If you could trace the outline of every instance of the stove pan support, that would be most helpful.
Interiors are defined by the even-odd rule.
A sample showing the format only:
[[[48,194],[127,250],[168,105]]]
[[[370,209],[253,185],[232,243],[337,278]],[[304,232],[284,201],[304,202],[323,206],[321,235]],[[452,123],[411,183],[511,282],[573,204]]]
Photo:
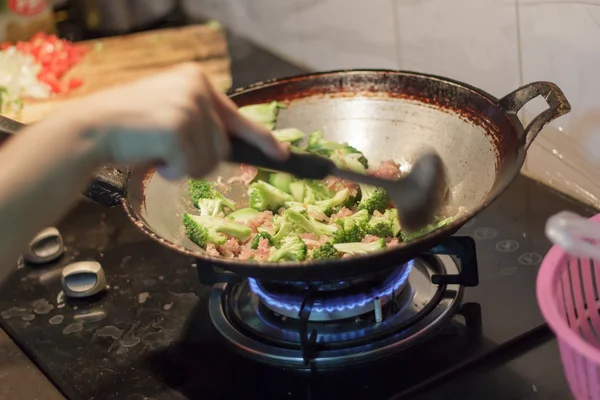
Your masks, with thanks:
[[[316,358],[317,353],[316,349],[316,345],[318,334],[315,328],[309,334],[308,329],[309,318],[316,299],[315,294],[317,291],[314,285],[309,285],[307,292],[301,304],[300,310],[298,314],[300,321],[300,337],[302,357],[305,365],[309,365],[314,358]]]
[[[431,279],[432,283],[439,285],[461,285],[467,287],[473,287],[479,285],[478,266],[476,254],[475,242],[473,238],[465,236],[454,236],[448,238],[428,251],[429,254],[440,255],[447,255],[454,256],[459,259],[460,269],[459,274],[454,275],[450,274],[440,275],[433,275]]]
[[[235,283],[242,282],[245,278],[243,276],[224,270],[213,265],[205,261],[196,258],[196,264],[198,272],[199,282],[205,285],[213,285],[223,283]]]

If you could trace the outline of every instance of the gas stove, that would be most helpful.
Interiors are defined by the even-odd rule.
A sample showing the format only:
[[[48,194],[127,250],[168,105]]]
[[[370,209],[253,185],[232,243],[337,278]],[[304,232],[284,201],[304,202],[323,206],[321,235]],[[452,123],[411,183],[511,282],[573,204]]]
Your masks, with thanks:
[[[461,303],[464,287],[478,285],[477,262],[474,239],[467,237],[453,237],[432,249],[428,253],[406,263],[382,269],[376,273],[340,281],[316,282],[265,282],[252,278],[244,279],[228,273],[216,273],[213,267],[199,260],[197,264],[201,282],[215,285],[209,301],[209,312],[212,323],[235,351],[254,360],[275,366],[295,369],[322,370],[348,367],[392,357],[406,348],[417,344],[436,332],[453,317]]]
[[[519,177],[500,199],[445,242],[407,264],[392,265],[372,275],[330,282],[272,282],[252,279],[221,271],[178,254],[148,239],[117,209],[109,209],[84,201],[58,226],[69,250],[64,258],[47,267],[21,267],[0,291],[0,324],[69,399],[248,399],[328,399],[333,398],[400,399],[440,399],[440,391],[451,391],[463,400],[478,399],[481,393],[494,393],[490,399],[520,399],[532,390],[530,381],[503,364],[553,337],[540,316],[535,297],[535,277],[543,255],[551,246],[542,234],[546,218],[564,208],[583,215],[596,213],[528,179]],[[103,265],[110,288],[102,297],[59,302],[60,281],[52,278],[62,265],[80,260],[97,260]],[[495,371],[467,381],[466,387],[479,387],[471,396],[459,387],[469,376],[484,369]],[[535,372],[558,360],[557,352],[535,366]],[[545,385],[561,384],[561,375]],[[547,389],[537,382],[541,398]]]

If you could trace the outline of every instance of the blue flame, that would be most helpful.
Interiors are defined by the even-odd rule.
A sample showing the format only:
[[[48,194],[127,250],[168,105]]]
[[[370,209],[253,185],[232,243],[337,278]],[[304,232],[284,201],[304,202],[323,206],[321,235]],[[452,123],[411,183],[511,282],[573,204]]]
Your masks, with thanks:
[[[373,301],[377,297],[381,299],[389,297],[400,288],[404,286],[414,265],[414,261],[411,260],[396,270],[386,281],[380,288],[374,288],[368,293],[363,293],[340,298],[321,299],[316,301],[313,311],[330,313],[336,311],[342,312],[346,310],[351,310],[357,307],[361,307]],[[251,290],[262,299],[262,301],[272,306],[298,312],[300,311],[302,299],[279,299],[265,292],[260,286],[256,280],[252,278],[248,278],[248,280]]]

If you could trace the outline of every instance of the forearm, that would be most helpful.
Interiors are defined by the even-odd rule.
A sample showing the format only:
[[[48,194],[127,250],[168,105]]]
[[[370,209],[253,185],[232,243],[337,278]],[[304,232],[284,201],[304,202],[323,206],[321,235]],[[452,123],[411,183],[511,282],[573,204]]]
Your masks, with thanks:
[[[0,283],[9,274],[26,245],[40,229],[53,224],[68,210],[88,181],[91,174],[101,161],[99,154],[100,138],[87,132],[87,126],[82,116],[71,113],[53,117],[24,129],[0,147],[0,227],[2,234],[0,245]]]

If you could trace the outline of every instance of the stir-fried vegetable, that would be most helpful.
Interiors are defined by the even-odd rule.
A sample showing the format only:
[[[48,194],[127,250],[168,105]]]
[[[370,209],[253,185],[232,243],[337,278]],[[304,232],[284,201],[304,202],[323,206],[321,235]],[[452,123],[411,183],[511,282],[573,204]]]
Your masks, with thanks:
[[[275,262],[312,260],[323,261],[349,256],[365,254],[420,237],[450,222],[451,218],[441,220],[419,232],[409,233],[402,230],[397,212],[383,188],[361,185],[331,177],[321,181],[299,179],[289,174],[264,170],[254,171],[252,181],[247,180],[248,207],[236,209],[236,203],[222,195],[213,183],[205,180],[193,180],[189,182],[189,194],[200,215],[184,215],[184,224],[188,237],[211,254],[248,260]],[[329,158],[341,168],[346,168],[359,173],[384,175],[389,179],[399,178],[399,170],[393,161],[385,161],[380,168],[368,169],[369,163],[363,153],[348,144],[327,140],[321,131],[310,133],[306,147],[300,144],[306,135],[298,129],[288,128],[272,131],[275,139],[294,145],[293,151],[306,151]],[[242,114],[272,129],[275,125],[279,109],[283,107],[277,102],[241,107]],[[244,175],[252,167],[244,166]]]

